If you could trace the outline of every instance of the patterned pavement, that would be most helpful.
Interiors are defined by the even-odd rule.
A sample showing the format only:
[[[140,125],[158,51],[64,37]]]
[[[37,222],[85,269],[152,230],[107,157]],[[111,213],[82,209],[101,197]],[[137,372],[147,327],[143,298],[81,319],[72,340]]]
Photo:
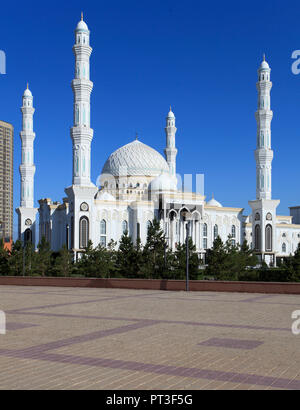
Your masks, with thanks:
[[[6,335],[0,335],[0,389],[126,389],[133,390],[164,389],[287,389],[300,390],[300,336],[293,335],[291,313],[300,309],[300,295],[270,295],[234,293],[190,292],[192,293],[137,290],[0,286],[0,309],[6,313],[7,323]]]

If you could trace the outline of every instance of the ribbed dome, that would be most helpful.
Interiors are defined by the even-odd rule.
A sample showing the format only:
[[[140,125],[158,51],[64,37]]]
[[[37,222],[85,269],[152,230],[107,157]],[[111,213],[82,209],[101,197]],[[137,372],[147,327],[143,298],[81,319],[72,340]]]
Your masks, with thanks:
[[[121,147],[111,154],[103,167],[102,174],[109,174],[115,176],[151,176],[155,177],[163,173],[169,173],[169,166],[161,154],[149,146],[137,140]]]

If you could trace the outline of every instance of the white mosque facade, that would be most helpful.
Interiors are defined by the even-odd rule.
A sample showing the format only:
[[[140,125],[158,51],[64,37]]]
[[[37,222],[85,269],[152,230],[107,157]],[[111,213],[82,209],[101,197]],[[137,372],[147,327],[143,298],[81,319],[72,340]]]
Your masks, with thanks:
[[[98,187],[91,182],[91,144],[93,137],[93,131],[90,127],[90,100],[93,84],[90,80],[90,58],[92,51],[90,44],[90,32],[82,17],[75,30],[75,43],[73,50],[75,57],[75,77],[72,83],[74,98],[74,123],[71,129],[71,136],[73,144],[73,162],[72,185],[65,189],[66,195],[62,202],[54,202],[49,198],[39,200],[39,208],[34,208],[34,167],[33,96],[28,88],[24,91],[22,109],[23,119],[23,126],[20,134],[22,143],[22,161],[20,166],[21,186],[21,203],[17,210],[19,221],[19,237],[23,242],[31,241],[35,244],[37,215],[39,213],[39,241],[44,236],[51,245],[52,250],[59,251],[64,244],[78,256],[83,252],[90,239],[95,247],[100,243],[106,247],[111,240],[119,242],[123,232],[127,231],[135,243],[139,237],[142,243],[146,242],[149,222],[156,218],[165,232],[169,247],[174,250],[178,244],[185,241],[188,223],[189,231],[200,257],[204,260],[207,250],[211,248],[215,239],[219,235],[224,242],[230,237],[237,244],[246,240],[255,251],[260,259],[270,264],[276,264],[276,258],[281,258],[294,253],[300,241],[300,207],[290,207],[290,216],[280,216],[275,213],[280,201],[272,199],[272,166],[273,152],[271,148],[271,123],[273,114],[270,107],[270,93],[272,86],[270,79],[271,70],[265,58],[258,70],[258,108],[256,112],[257,130],[257,138],[255,155],[256,163],[256,200],[249,201],[252,211],[251,215],[243,215],[243,208],[224,207],[214,198],[207,202],[204,195],[178,189],[178,181],[176,171],[176,120],[171,108],[166,119],[166,146],[163,157],[160,153],[137,139],[121,147],[111,154],[104,165]]]

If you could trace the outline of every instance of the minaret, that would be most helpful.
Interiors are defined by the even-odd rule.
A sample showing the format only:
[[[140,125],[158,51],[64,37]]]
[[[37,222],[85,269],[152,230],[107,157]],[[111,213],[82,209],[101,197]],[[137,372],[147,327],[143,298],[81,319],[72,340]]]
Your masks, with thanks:
[[[166,119],[166,126],[165,130],[166,134],[166,147],[164,151],[165,153],[166,160],[169,166],[171,176],[176,177],[176,160],[177,152],[175,141],[175,137],[177,130],[176,126],[175,125],[175,116],[170,106],[170,110]]]
[[[255,251],[260,261],[264,261],[269,265],[276,266],[276,254],[277,250],[276,231],[276,209],[280,202],[279,200],[273,200],[271,195],[272,187],[271,172],[272,168],[273,152],[271,148],[271,123],[273,116],[270,106],[270,93],[272,86],[270,79],[270,74],[271,70],[264,57],[262,62],[258,70],[258,80],[257,84],[258,98],[258,109],[255,114],[257,125],[257,138],[255,154],[256,166],[256,201],[248,201],[252,209],[252,247]]]
[[[83,15],[81,15],[81,20],[78,24],[75,31],[75,44],[73,50],[75,57],[75,77],[72,82],[72,87],[74,95],[74,125],[71,129],[71,136],[73,143],[73,176],[72,181],[73,185],[87,186],[91,186],[90,174],[91,166],[91,143],[93,136],[93,131],[90,127],[90,96],[93,88],[93,84],[90,80],[90,57],[92,50],[89,44],[90,38],[90,32],[87,25],[83,20]]]
[[[22,145],[21,164],[19,168],[21,180],[21,187],[20,200],[21,206],[17,210],[19,218],[19,239],[26,242],[31,242],[35,245],[35,222],[37,209],[34,208],[34,177],[36,169],[34,163],[34,150],[33,145],[35,138],[35,134],[33,131],[33,115],[35,111],[33,104],[33,97],[31,91],[29,90],[28,85],[24,92],[21,110],[23,118],[22,125],[22,130],[20,134]]]
[[[271,148],[271,123],[273,116],[270,106],[270,92],[272,87],[272,83],[270,80],[270,74],[271,70],[264,57],[258,72],[258,80],[257,84],[258,98],[258,109],[255,115],[257,123],[257,148],[255,152],[256,166],[256,199],[271,199],[271,195],[272,179],[271,180],[272,168],[273,152]]]

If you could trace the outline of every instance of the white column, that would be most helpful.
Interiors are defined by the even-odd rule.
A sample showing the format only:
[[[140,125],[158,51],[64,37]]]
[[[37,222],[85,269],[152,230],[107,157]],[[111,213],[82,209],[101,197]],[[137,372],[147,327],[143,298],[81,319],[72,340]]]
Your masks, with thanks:
[[[91,142],[93,138],[93,131],[90,127],[90,96],[93,88],[93,84],[90,80],[90,57],[92,50],[89,44],[90,40],[90,32],[82,17],[75,31],[75,44],[73,50],[75,57],[75,78],[72,82],[72,86],[74,97],[74,125],[71,129],[71,136],[73,143],[73,185],[91,186],[90,178],[91,162]]]
[[[270,92],[272,87],[272,83],[270,80],[270,74],[271,70],[264,57],[264,59],[258,71],[258,80],[257,84],[258,98],[258,109],[255,115],[257,123],[257,148],[255,152],[256,166],[256,199],[271,199],[271,190],[272,184],[271,175],[273,155],[273,152],[271,148],[271,122],[273,117],[273,113],[270,108]]]
[[[22,130],[20,134],[22,145],[22,152],[20,169],[21,185],[21,207],[29,208],[33,208],[34,204],[34,177],[35,173],[34,156],[33,143],[35,138],[35,134],[33,131],[33,115],[35,111],[33,107],[33,96],[27,85],[27,88],[23,95],[23,103],[21,109],[23,118],[22,125]]]
[[[165,153],[166,160],[169,166],[171,176],[176,177],[176,159],[177,153],[175,137],[176,135],[177,129],[175,125],[175,120],[176,120],[175,116],[170,107],[170,110],[166,119],[166,126],[165,130],[166,134],[166,147],[164,151]]]

